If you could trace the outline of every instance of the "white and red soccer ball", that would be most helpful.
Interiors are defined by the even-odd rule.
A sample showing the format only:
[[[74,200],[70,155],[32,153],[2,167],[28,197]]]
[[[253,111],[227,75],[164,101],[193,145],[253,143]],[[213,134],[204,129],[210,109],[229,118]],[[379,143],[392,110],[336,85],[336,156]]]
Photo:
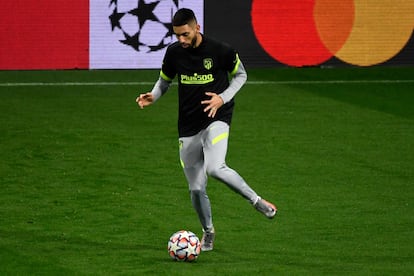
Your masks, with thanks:
[[[171,236],[168,242],[168,252],[171,258],[177,261],[187,261],[191,262],[197,259],[200,253],[201,249],[201,244],[198,238],[193,232],[184,230],[180,230]]]

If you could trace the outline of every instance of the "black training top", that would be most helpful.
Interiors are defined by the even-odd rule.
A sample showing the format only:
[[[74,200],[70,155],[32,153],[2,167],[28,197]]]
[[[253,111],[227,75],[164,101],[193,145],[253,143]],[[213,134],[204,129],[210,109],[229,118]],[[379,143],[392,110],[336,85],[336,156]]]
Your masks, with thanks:
[[[226,122],[230,125],[234,106],[234,100],[232,100],[222,106],[217,112],[214,118],[208,118],[208,112],[204,112],[205,105],[200,104],[202,100],[211,99],[204,92],[213,92],[219,94],[225,90],[229,85],[229,75],[236,72],[240,63],[238,56],[235,50],[228,45],[218,42],[203,35],[201,44],[195,48],[183,48],[178,41],[169,46],[165,55],[160,75],[164,80],[171,81],[177,74],[178,80],[179,102],[179,108],[178,129],[180,137],[186,137],[195,135],[201,130],[206,128],[211,122],[219,120]]]

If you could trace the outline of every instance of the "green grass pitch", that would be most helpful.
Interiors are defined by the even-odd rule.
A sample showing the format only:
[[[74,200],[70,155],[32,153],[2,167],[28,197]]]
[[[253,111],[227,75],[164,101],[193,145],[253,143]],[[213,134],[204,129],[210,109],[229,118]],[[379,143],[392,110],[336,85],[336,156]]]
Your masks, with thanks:
[[[202,253],[196,263],[178,263],[170,260],[166,248],[169,235],[180,229],[190,230],[201,236],[201,229],[190,203],[187,186],[179,164],[176,126],[177,110],[176,84],[156,105],[140,111],[135,104],[135,96],[150,89],[158,74],[157,70],[78,71],[0,71],[0,275],[46,274],[205,275],[414,275],[414,68],[371,68],[339,68],[335,69],[305,68],[249,69],[249,81],[237,96],[227,161],[229,165],[237,170],[258,193],[278,206],[280,212],[275,220],[269,220],[257,212],[242,198],[217,181],[210,179],[208,189],[212,204],[217,236],[214,251]]]

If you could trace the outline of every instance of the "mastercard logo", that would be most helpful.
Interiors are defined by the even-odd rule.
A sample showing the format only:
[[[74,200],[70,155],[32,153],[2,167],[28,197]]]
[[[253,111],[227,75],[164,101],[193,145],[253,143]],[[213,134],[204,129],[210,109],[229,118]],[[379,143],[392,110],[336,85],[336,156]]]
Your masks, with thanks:
[[[405,46],[413,33],[414,23],[414,0],[273,0],[253,0],[251,10],[252,26],[256,37],[260,45],[271,57],[280,62],[292,66],[309,66],[321,64],[333,57],[337,58],[346,63],[361,66],[370,66],[382,63],[397,55]]]

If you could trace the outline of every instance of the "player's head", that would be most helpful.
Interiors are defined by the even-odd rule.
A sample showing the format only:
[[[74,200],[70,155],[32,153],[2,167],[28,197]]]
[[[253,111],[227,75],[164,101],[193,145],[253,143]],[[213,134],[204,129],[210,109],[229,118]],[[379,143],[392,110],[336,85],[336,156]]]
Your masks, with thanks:
[[[173,26],[173,30],[177,38],[177,39],[184,48],[192,47],[193,48],[197,47],[201,40],[200,30],[200,26],[197,22],[194,12],[191,9],[183,8],[177,11],[174,16],[172,22]]]
[[[185,8],[180,8],[175,14],[172,21],[173,26],[182,26],[187,24],[189,25],[193,25],[197,24],[197,20],[194,13],[191,9]]]

